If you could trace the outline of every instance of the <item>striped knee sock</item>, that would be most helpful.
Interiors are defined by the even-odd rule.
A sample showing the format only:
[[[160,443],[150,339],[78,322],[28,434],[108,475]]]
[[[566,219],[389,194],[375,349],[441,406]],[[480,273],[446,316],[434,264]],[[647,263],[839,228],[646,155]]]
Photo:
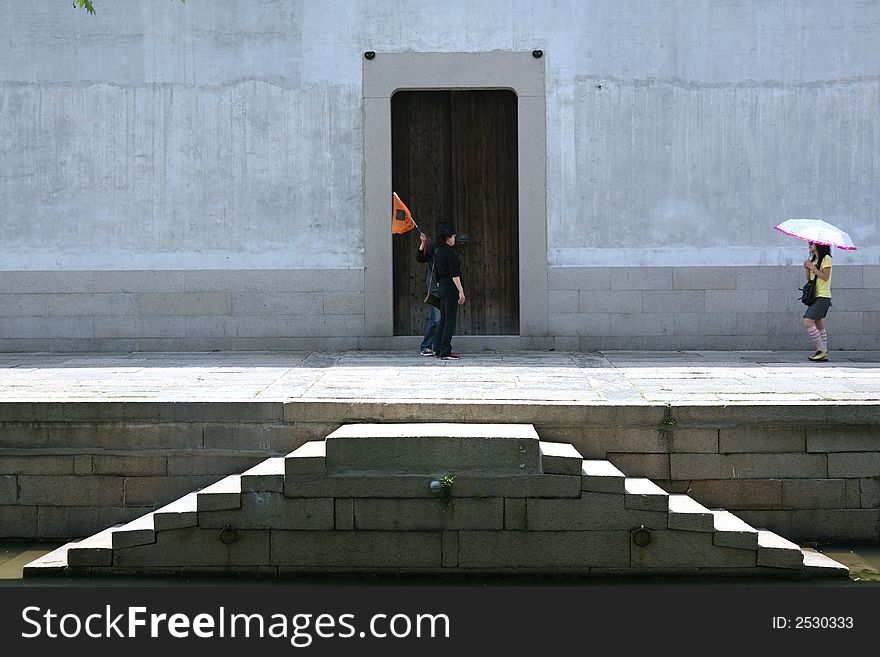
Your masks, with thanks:
[[[814,326],[810,326],[807,330],[808,335],[814,342],[818,351],[823,351],[821,336],[820,331]]]
[[[820,331],[820,338],[822,346],[821,348],[823,351],[827,351],[827,346],[828,342],[827,338],[827,334],[826,330],[822,329]]]

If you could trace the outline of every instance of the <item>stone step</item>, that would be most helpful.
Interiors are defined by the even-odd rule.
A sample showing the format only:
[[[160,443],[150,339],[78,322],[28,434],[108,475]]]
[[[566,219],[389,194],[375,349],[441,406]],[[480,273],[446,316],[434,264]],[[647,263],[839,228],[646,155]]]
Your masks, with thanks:
[[[113,551],[112,536],[114,532],[120,525],[115,525],[77,543],[69,548],[67,554],[67,562],[69,567],[107,566],[113,565]]]
[[[390,474],[386,472],[347,472],[303,481],[290,477],[285,477],[284,496],[291,497],[375,498],[413,498],[426,497],[435,498],[442,493],[431,490],[431,482],[440,475],[418,474]],[[564,475],[542,474],[503,476],[474,473],[456,474],[452,484],[443,494],[452,498],[468,497],[539,498],[575,498],[581,495],[581,477]]]
[[[768,530],[758,528],[758,537],[757,565],[777,568],[796,569],[802,569],[804,564],[804,556],[799,546]]]
[[[542,472],[549,474],[580,475],[582,469],[583,457],[572,444],[564,443],[559,443],[539,441],[539,449],[541,457]]]
[[[48,553],[24,565],[22,571],[23,577],[36,576],[52,576],[62,574],[68,563],[68,553],[70,549],[77,544],[76,540],[63,545]]]
[[[714,509],[710,511],[713,515],[715,532],[713,541],[715,545],[728,547],[757,550],[758,545],[758,531],[730,512],[723,509]]]
[[[668,498],[668,528],[687,531],[710,532],[715,532],[715,520],[713,515],[708,509],[692,498],[683,494],[670,494]]]
[[[252,467],[241,475],[241,493],[258,492],[283,492],[286,467],[286,457],[272,457]]]
[[[198,526],[198,500],[198,491],[185,495],[185,496],[153,512],[154,531],[161,531]]]
[[[846,568],[823,555],[809,552],[767,530],[754,528],[723,509],[710,510],[686,495],[670,494],[648,479],[628,477],[607,460],[586,460],[570,445],[539,441],[532,425],[384,425],[371,434],[369,424],[336,431],[325,441],[311,441],[284,457],[273,457],[123,525],[117,525],[77,543],[67,545],[25,566],[27,574],[61,574],[66,568],[101,567],[103,572],[225,572],[265,568],[278,574],[285,568],[315,572],[336,572],[347,568],[423,572],[446,568],[556,572],[582,572],[607,569],[636,573],[690,573],[698,569],[722,573],[806,575],[846,575]],[[454,475],[440,491],[430,485],[444,474]],[[644,527],[637,540],[632,530]]]
[[[199,528],[204,529],[221,529],[229,525],[237,530],[256,529],[301,530],[332,530],[334,526],[334,500],[330,498],[305,497],[301,498],[285,497],[282,493],[268,492],[241,493],[241,508],[237,509],[199,512]]]
[[[848,576],[849,572],[849,568],[825,555],[813,550],[802,549],[804,572],[806,576],[831,576],[835,577]]]
[[[625,494],[626,475],[610,462],[605,460],[583,460],[581,471],[581,487],[583,491],[606,493]]]
[[[437,474],[452,474],[477,472],[499,474],[541,474],[541,463],[538,435],[532,425],[497,424],[426,423],[422,424],[354,424],[342,426],[326,438],[326,465],[329,472],[366,470],[371,471]]]
[[[326,470],[326,444],[325,440],[306,442],[284,458],[285,468],[284,472],[286,477],[323,475]]]
[[[669,494],[650,480],[645,478],[631,478],[627,477],[624,484],[625,492],[625,507],[631,509],[668,512],[668,506]]]
[[[119,549],[141,545],[151,544],[155,542],[156,538],[153,513],[148,513],[116,529],[112,535],[112,545],[113,549]]]
[[[197,511],[213,511],[240,508],[241,482],[241,474],[227,476],[221,480],[197,492]]]

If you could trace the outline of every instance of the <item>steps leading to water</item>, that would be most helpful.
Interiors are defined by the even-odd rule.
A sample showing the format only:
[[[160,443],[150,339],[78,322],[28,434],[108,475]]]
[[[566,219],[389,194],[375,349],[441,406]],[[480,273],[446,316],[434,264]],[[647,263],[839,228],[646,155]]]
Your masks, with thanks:
[[[707,508],[686,495],[668,493],[648,479],[627,477],[608,461],[584,459],[572,445],[541,441],[531,424],[359,424],[342,426],[322,441],[307,442],[287,456],[269,458],[240,474],[232,475],[135,520],[62,547],[24,566],[24,575],[135,575],[245,572],[279,576],[290,573],[313,572],[659,574],[714,574],[755,576],[846,576],[846,567],[814,552],[805,553],[796,545],[771,532],[751,526],[727,511]]]

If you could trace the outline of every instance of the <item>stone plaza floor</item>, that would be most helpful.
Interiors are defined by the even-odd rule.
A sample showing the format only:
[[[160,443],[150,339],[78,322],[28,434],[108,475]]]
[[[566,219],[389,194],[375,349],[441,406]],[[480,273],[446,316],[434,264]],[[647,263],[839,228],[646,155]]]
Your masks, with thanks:
[[[348,351],[340,352],[76,353],[0,353],[0,402],[39,401],[255,401],[322,400],[504,402],[593,403],[628,404],[656,403],[725,404],[880,403],[880,352],[832,351],[828,363],[808,362],[809,352],[754,351],[742,352],[686,351],[663,352],[631,351],[576,352],[485,352],[466,354],[458,361],[443,361],[402,351]]]

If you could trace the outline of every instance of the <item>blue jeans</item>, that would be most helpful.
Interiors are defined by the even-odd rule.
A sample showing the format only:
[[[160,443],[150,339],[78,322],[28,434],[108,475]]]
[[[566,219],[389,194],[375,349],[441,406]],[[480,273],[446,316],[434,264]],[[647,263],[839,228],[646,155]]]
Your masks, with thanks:
[[[425,331],[423,340],[420,346],[420,351],[428,349],[436,350],[436,345],[438,334],[438,330],[440,319],[440,310],[433,306],[429,306],[428,323]]]

